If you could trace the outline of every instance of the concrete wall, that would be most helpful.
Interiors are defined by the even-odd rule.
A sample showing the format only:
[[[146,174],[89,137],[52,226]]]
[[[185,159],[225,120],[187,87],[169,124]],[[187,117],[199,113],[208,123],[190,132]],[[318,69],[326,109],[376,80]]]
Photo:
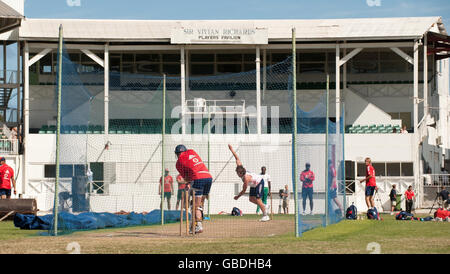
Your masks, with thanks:
[[[113,212],[123,210],[147,211],[159,207],[158,182],[161,172],[161,158],[160,135],[111,135],[107,138],[103,135],[62,135],[62,139],[64,155],[61,159],[62,163],[82,164],[86,161],[111,163],[103,176],[109,180],[107,195],[96,194],[91,197],[91,209],[97,211],[108,211]],[[215,180],[211,192],[210,213],[229,212],[235,205],[247,213],[253,213],[256,207],[248,201],[248,197],[243,197],[236,202],[233,198],[243,185],[234,172],[235,164],[227,147],[228,142],[233,144],[246,168],[253,172],[259,172],[262,165],[266,166],[272,182],[274,212],[278,212],[278,191],[287,184],[292,191],[292,156],[291,138],[290,134],[278,135],[264,135],[260,138],[254,135],[213,135],[211,136],[210,169]],[[375,161],[399,161],[408,162],[412,161],[411,142],[411,134],[348,134],[345,138],[345,159],[357,161],[369,155]],[[34,148],[29,152],[28,179],[25,188],[25,197],[37,198],[39,210],[46,211],[52,207],[54,182],[50,179],[44,178],[44,164],[53,164],[55,160],[55,135],[47,134],[29,134],[29,147]],[[306,161],[310,162],[316,175],[315,188],[316,205],[315,210],[319,212],[324,211],[325,166],[324,135],[318,134],[300,136],[300,143],[305,144],[299,148],[298,173],[303,169]],[[182,137],[168,135],[166,141],[165,165],[175,177],[177,173],[175,167],[176,160],[173,150],[176,144],[183,143],[189,148],[194,148],[207,162],[207,136],[188,135],[191,139],[176,139]],[[364,203],[357,192],[357,206],[363,207]],[[64,187],[70,192],[70,177]],[[294,209],[293,194],[290,201],[292,212]],[[108,150],[103,149],[107,141],[111,142]],[[86,155],[86,140],[89,148]],[[173,209],[175,202],[174,197],[172,203]]]

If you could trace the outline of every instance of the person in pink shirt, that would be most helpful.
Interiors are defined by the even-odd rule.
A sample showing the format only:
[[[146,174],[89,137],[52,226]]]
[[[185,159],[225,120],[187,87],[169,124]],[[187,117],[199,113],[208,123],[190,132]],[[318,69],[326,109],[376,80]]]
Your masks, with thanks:
[[[312,216],[313,212],[313,182],[315,178],[314,172],[310,170],[311,165],[309,164],[311,163],[306,163],[305,166],[305,170],[301,172],[300,179],[301,182],[302,180],[302,187],[303,213],[301,214],[305,215],[306,213],[306,200],[308,197],[310,204],[310,213]]]

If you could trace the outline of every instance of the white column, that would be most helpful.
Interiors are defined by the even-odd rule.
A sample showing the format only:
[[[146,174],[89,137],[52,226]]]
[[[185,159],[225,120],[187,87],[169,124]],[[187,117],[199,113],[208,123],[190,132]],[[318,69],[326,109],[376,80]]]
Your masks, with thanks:
[[[17,44],[17,73],[16,77],[17,89],[17,114],[16,112],[17,118],[17,123],[20,123],[20,119],[21,115],[20,116],[21,104],[21,98],[20,71],[21,64],[20,51],[20,42],[18,39]],[[19,126],[16,128],[19,129]]]
[[[343,88],[342,101],[345,101],[345,97],[347,85],[347,62],[345,62],[343,66]],[[343,51],[343,56],[346,56],[347,54],[347,48],[344,48]]]
[[[267,87],[267,50],[265,49],[263,49],[263,85],[262,100],[265,100],[265,95]]]
[[[418,151],[419,147],[418,136],[418,95],[418,84],[419,84],[418,74],[419,50],[419,42],[415,40],[413,50],[414,54],[413,61],[413,108],[414,106],[413,113],[413,121],[414,129],[413,140],[413,145],[412,147],[414,160],[413,163],[415,183],[413,188],[417,193],[419,181],[419,155]]]
[[[23,134],[24,156],[23,155],[24,161],[23,175],[22,190],[22,194],[25,195],[26,193],[27,178],[28,162],[28,152],[29,154],[28,145],[28,140],[30,124],[29,115],[29,57],[29,50],[28,43],[24,41],[24,57],[23,55],[24,63],[24,68],[23,66],[24,74],[24,100],[23,113],[24,119]]]
[[[443,59],[439,61],[441,64],[441,72],[440,70],[441,81],[439,81],[438,92],[439,104],[438,102],[439,110],[439,129],[438,134],[441,138],[442,145],[440,146],[440,150],[442,157],[445,157],[447,145],[447,136],[448,129],[447,131],[448,125],[447,121],[448,113],[448,101],[449,81],[448,83],[449,75],[449,59]],[[440,167],[443,167],[443,161],[442,159]]]
[[[260,77],[260,48],[258,45],[256,48],[256,98],[257,126],[257,133],[261,135],[261,96]]]
[[[427,47],[427,34],[425,34],[424,37],[424,44],[423,49],[424,53],[423,77],[423,89],[424,103],[423,105],[424,109],[423,113],[424,117],[426,117],[428,113],[428,66]]]
[[[336,128],[339,128],[340,124],[340,48],[339,44],[336,44],[336,86],[336,91],[335,95],[336,105],[336,112],[335,110],[336,116]]]
[[[109,133],[109,45],[105,43],[104,56],[104,133],[107,137]]]
[[[186,103],[185,96],[186,89],[185,68],[185,48],[183,45],[180,50],[180,57],[181,55],[180,64],[180,68],[181,80],[180,78],[181,84],[181,110],[182,128],[182,132],[183,136],[186,132],[185,117],[185,101]]]

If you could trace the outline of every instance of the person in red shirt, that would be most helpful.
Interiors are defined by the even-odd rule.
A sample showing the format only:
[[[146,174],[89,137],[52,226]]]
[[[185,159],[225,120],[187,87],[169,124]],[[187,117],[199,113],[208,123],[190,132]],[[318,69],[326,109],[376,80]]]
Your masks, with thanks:
[[[368,156],[365,160],[366,170],[366,175],[365,179],[360,180],[360,183],[366,182],[365,193],[365,199],[368,209],[371,209],[375,207],[374,196],[374,194],[377,189],[375,177],[375,170],[371,164],[371,160]]]
[[[343,212],[343,207],[339,201],[337,197],[337,189],[338,191],[337,182],[337,173],[335,167],[335,165],[332,160],[328,160],[328,179],[329,197],[327,197],[331,200],[329,202],[333,201],[335,205],[339,208],[339,214],[336,215],[341,215]],[[336,211],[334,211],[333,214],[336,214]]]
[[[167,203],[168,209],[169,211],[171,208],[170,201],[171,197],[173,194],[173,180],[172,176],[169,175],[169,170],[167,169],[165,169],[164,181],[164,185],[163,188],[164,194],[163,198],[167,199]],[[161,176],[159,183],[160,181],[159,188],[159,194],[161,197],[161,188],[162,182],[162,178]],[[161,205],[162,207],[162,202]]]
[[[305,170],[301,172],[300,179],[301,182],[302,180],[302,187],[303,213],[301,214],[305,215],[306,213],[306,200],[308,197],[310,204],[310,215],[314,214],[313,213],[313,181],[315,180],[315,176],[314,172],[310,170],[310,163],[306,163],[305,166]]]
[[[178,184],[177,201],[176,206],[176,210],[178,210],[179,205],[182,198],[183,192],[187,190],[186,186],[187,186],[183,178],[179,173],[176,178],[176,180]],[[184,208],[183,204],[182,207],[183,208]]]
[[[195,233],[199,233],[203,232],[202,222],[203,216],[204,201],[209,195],[212,183],[212,177],[208,169],[198,154],[194,150],[190,149],[189,150],[183,145],[178,145],[175,149],[175,153],[177,157],[176,168],[187,184],[192,188],[195,193],[195,216],[196,222]]]
[[[3,199],[10,199],[11,195],[11,183],[14,189],[14,193],[16,196],[16,182],[14,178],[14,172],[12,168],[6,164],[6,160],[4,157],[0,157],[0,198]]]
[[[405,196],[406,212],[411,213],[413,205],[413,202],[415,198],[415,195],[412,189],[412,185],[411,187],[410,185],[405,193]]]

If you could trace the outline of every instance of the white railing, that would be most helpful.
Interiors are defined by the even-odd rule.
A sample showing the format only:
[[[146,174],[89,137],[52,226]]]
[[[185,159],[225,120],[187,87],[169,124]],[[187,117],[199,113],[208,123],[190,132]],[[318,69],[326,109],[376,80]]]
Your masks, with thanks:
[[[423,174],[421,180],[422,182],[421,187],[423,195],[422,207],[426,208],[430,208],[432,207],[436,208],[437,204],[436,205],[438,194],[442,189],[444,187],[448,189],[450,188],[450,174]]]
[[[422,175],[423,179],[423,185],[426,186],[443,187],[441,186],[449,187],[450,185],[450,174],[424,174]]]
[[[197,98],[193,100],[186,100],[186,114],[207,114],[209,109],[209,114],[240,114],[245,115],[245,100],[241,100],[240,104],[235,100],[208,100],[201,98]]]
[[[19,148],[18,140],[16,139],[0,139],[0,154],[18,154],[18,146]]]

